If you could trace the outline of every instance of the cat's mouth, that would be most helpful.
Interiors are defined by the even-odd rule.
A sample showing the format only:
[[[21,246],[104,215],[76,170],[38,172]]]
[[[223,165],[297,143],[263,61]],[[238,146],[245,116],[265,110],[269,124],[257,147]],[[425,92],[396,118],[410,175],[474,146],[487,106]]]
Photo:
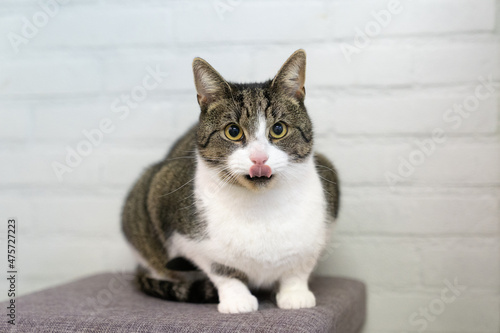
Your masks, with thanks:
[[[249,181],[255,184],[259,184],[263,185],[268,183],[272,180],[273,176],[273,175],[268,176],[270,177],[265,176],[257,177],[256,176],[252,177],[250,175],[246,175],[245,178]]]

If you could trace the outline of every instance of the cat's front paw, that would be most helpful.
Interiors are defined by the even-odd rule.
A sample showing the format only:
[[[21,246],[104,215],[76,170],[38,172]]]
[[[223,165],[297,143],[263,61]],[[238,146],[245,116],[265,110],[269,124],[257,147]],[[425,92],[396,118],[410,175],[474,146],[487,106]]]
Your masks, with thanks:
[[[222,313],[243,313],[255,311],[258,309],[258,301],[256,297],[250,294],[236,294],[238,295],[233,295],[229,297],[225,297],[218,305],[218,311]]]
[[[276,296],[278,307],[282,309],[291,309],[310,308],[315,306],[316,302],[314,294],[308,290],[297,290],[293,291],[289,290],[290,291],[280,291]]]

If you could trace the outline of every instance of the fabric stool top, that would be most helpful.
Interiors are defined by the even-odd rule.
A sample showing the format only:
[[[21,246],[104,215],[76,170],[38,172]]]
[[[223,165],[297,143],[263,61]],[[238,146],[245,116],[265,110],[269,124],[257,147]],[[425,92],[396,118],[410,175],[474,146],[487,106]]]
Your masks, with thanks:
[[[258,295],[260,308],[257,312],[242,314],[222,314],[218,312],[216,304],[197,304],[170,302],[148,296],[137,290],[133,284],[131,273],[106,273],[85,278],[63,285],[24,296],[16,299],[16,326],[8,324],[5,314],[0,326],[0,331],[35,332],[179,332],[304,332],[337,332],[344,333],[359,332],[364,324],[366,309],[366,291],[363,283],[351,279],[331,277],[313,277],[310,282],[310,286],[317,299],[317,306],[309,309],[291,310],[278,309],[269,294]],[[4,302],[0,305],[5,310],[9,302]]]

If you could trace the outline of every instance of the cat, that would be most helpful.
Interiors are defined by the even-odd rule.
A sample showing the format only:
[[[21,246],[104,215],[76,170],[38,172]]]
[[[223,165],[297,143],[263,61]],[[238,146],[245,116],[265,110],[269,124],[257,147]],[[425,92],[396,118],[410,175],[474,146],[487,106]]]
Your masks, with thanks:
[[[332,163],[322,155],[313,151],[313,127],[304,104],[306,55],[304,50],[297,50],[286,61],[273,79],[260,83],[243,84],[228,82],[202,58],[195,58],[193,62],[194,80],[201,112],[198,123],[187,131],[173,146],[165,159],[149,167],[142,175],[129,192],[122,213],[122,228],[139,261],[136,280],[141,290],[147,294],[169,300],[189,302],[218,302],[218,311],[222,313],[242,313],[258,310],[258,301],[250,290],[276,288],[276,304],[281,309],[294,309],[315,307],[315,297],[308,287],[308,280],[327,241],[327,235],[337,216],[340,196],[337,175]]]

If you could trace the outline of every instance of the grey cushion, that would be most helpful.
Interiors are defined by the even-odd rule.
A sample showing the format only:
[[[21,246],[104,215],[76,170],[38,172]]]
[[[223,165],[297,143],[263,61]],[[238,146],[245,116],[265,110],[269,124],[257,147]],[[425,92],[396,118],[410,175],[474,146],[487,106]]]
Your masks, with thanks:
[[[311,280],[310,286],[317,298],[317,306],[311,309],[291,310],[278,309],[270,295],[259,295],[259,310],[253,313],[228,315],[218,313],[216,304],[194,304],[171,302],[147,296],[136,290],[131,279],[131,274],[115,274],[107,273],[89,277],[64,285],[21,297],[16,300],[17,310],[17,332],[182,332],[339,332],[344,333],[359,332],[365,319],[366,305],[365,287],[361,282],[349,279],[317,277]],[[10,328],[4,317],[0,325],[0,332]],[[7,303],[3,302],[0,307],[5,311]]]

